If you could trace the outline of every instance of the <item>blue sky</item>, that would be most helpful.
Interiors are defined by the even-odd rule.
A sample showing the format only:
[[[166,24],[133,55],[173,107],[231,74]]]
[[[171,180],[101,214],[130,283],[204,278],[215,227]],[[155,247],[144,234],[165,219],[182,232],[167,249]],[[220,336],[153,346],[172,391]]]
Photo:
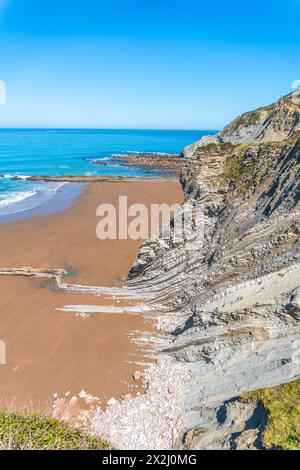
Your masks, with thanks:
[[[69,127],[124,128],[205,129],[219,129],[237,115],[249,109],[267,104],[290,91],[291,82],[300,78],[300,0],[205,1],[193,0],[84,0],[0,0],[0,80],[5,81],[7,88],[7,104],[0,107],[0,127]]]

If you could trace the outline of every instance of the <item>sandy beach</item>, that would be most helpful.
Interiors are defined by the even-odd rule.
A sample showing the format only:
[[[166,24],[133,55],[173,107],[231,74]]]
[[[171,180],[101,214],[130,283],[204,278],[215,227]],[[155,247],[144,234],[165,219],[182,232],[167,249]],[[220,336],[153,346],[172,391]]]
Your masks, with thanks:
[[[149,353],[132,341],[135,331],[137,336],[152,330],[151,321],[140,314],[94,314],[85,319],[73,313],[66,313],[56,310],[70,304],[113,305],[116,300],[88,294],[78,294],[58,290],[52,280],[0,275],[0,338],[6,345],[6,365],[0,366],[0,397],[5,405],[13,403],[19,406],[30,406],[35,409],[48,410],[54,392],[61,396],[68,392],[76,396],[82,389],[104,401],[113,396],[118,397],[130,391],[135,392],[138,388],[132,377],[134,371],[142,368],[139,364],[151,362]],[[100,241],[96,236],[96,207],[103,202],[117,205],[119,195],[127,195],[129,204],[139,202],[148,206],[152,203],[175,203],[184,200],[180,184],[171,180],[159,180],[144,181],[90,183],[83,188],[81,196],[66,210],[48,215],[41,215],[0,225],[0,269],[28,267],[36,269],[63,269],[67,271],[66,282],[98,286],[122,286],[122,280],[127,274],[137,254],[141,240],[110,240]],[[127,306],[137,301],[123,301]]]

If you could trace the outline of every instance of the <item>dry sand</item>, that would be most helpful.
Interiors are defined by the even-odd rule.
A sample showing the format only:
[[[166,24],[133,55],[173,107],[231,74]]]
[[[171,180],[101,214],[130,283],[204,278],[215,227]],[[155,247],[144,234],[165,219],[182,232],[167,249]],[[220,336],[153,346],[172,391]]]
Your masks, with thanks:
[[[117,314],[94,314],[85,319],[70,313],[59,312],[55,309],[71,304],[112,305],[112,300],[90,295],[58,291],[49,280],[20,277],[0,276],[0,339],[6,343],[7,365],[0,365],[0,399],[4,405],[14,401],[18,406],[29,405],[36,409],[47,409],[55,392],[61,395],[68,391],[73,395],[85,390],[104,401],[113,396],[118,397],[137,388],[132,378],[132,373],[139,368],[134,362],[146,362],[150,360],[143,349],[131,341],[133,331],[151,331],[152,323],[141,315]],[[68,268],[70,275],[66,282],[108,286],[122,286],[121,279],[126,276],[138,252],[140,240],[98,240],[96,236],[96,207],[101,203],[117,204],[118,195],[127,195],[129,203],[139,202],[148,206],[152,203],[166,203],[182,202],[183,196],[179,183],[170,181],[146,181],[92,183],[85,187],[82,195],[74,205],[66,211],[0,225],[0,268],[9,268],[29,266],[35,268]]]

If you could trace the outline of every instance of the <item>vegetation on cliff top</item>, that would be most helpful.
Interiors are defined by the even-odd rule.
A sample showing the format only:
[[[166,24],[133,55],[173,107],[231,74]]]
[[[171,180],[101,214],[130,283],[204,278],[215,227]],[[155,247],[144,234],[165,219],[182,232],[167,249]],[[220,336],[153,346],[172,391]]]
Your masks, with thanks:
[[[248,192],[253,193],[259,185],[263,183],[267,177],[279,156],[281,149],[285,147],[287,141],[282,141],[280,142],[261,142],[258,144],[242,144],[235,146],[232,152],[228,154],[224,167],[222,178],[224,183],[228,185],[236,192],[244,196]]]
[[[49,417],[40,417],[34,414],[27,414],[19,412],[12,412],[0,411],[0,450],[106,450],[111,448],[108,443],[96,437],[87,435],[86,433],[73,429],[65,424],[60,424],[56,419]]]
[[[253,125],[255,125],[259,122],[260,118],[260,114],[259,110],[254,110],[256,111],[248,112],[240,116],[233,122],[231,131],[233,132],[237,131],[240,127],[245,127]]]
[[[277,387],[259,390],[245,394],[242,398],[243,401],[260,401],[268,412],[268,418],[266,426],[263,433],[263,439],[264,445],[268,448],[275,448],[285,450],[300,450],[300,379],[293,382],[281,385]]]

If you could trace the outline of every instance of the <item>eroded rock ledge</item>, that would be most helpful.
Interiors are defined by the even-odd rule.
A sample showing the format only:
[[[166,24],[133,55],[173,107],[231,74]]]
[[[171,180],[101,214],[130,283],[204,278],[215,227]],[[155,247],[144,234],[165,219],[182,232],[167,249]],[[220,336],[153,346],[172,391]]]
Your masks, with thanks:
[[[144,171],[152,174],[163,175],[171,177],[178,176],[183,168],[187,166],[188,162],[187,162],[176,154],[170,154],[146,153],[135,154],[129,154],[113,156],[107,163],[99,160],[91,162],[94,164],[103,166],[118,165],[129,167],[136,167],[143,168]]]
[[[245,392],[264,387],[271,387],[300,378],[300,258],[299,253],[300,209],[300,161],[299,106],[286,97],[274,105],[237,119],[221,133],[221,139],[194,145],[188,167],[182,171],[181,180],[186,197],[182,212],[187,204],[201,203],[204,209],[205,225],[204,244],[196,250],[193,238],[175,244],[173,224],[167,229],[168,237],[162,240],[159,235],[144,243],[128,278],[128,287],[153,293],[148,302],[157,313],[159,327],[170,333],[171,341],[161,348],[161,354],[174,358],[184,371],[189,371],[191,378],[184,388],[182,405],[185,415],[185,424],[182,431],[185,444],[192,448],[259,448],[259,434],[263,419],[257,420],[257,407],[239,403],[239,396]],[[232,441],[232,434],[247,433]],[[257,422],[250,429],[248,424]]]

